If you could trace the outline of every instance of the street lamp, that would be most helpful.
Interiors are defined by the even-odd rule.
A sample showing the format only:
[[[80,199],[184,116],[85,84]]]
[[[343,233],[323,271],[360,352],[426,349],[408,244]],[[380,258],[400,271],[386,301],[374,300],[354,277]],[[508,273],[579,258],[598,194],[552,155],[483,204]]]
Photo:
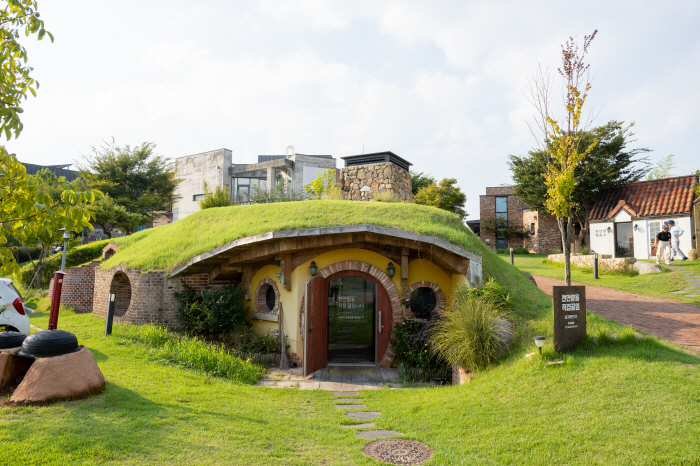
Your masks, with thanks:
[[[546,338],[543,336],[535,336],[534,339],[535,343],[537,346],[539,350],[540,356],[542,353],[542,347],[544,346]]]
[[[62,228],[57,231],[62,231],[63,233],[62,237],[64,241],[64,244],[62,254],[61,271],[65,271],[65,267],[67,248],[68,240],[70,237],[70,232],[65,229],[66,228]]]
[[[317,272],[317,266],[315,262],[316,261],[312,261],[309,268],[309,271],[312,277],[316,276]]]

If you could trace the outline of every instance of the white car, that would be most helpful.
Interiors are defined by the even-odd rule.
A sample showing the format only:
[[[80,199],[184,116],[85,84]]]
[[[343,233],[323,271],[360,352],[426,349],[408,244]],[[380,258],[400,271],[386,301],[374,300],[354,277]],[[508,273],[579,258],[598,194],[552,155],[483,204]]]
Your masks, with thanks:
[[[23,299],[21,295],[9,279],[0,278],[0,331],[16,331],[24,334],[28,336],[30,333],[30,321],[24,306]]]

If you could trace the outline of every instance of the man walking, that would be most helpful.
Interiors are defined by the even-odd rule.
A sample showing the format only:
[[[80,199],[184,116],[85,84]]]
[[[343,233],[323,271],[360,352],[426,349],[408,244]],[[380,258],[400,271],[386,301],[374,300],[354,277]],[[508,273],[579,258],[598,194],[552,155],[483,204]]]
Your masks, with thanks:
[[[664,251],[668,248],[669,250],[665,262],[668,265],[670,265],[670,257],[672,253],[670,247],[671,234],[669,232],[669,227],[666,223],[663,226],[663,231],[658,233],[656,237],[657,249],[656,264],[659,264],[661,259],[664,255]]]
[[[674,260],[675,255],[678,254],[682,257],[682,261],[688,260],[687,258],[680,248],[680,236],[682,236],[684,232],[680,227],[676,225],[674,220],[669,220],[668,223],[670,228],[671,240],[671,260]]]

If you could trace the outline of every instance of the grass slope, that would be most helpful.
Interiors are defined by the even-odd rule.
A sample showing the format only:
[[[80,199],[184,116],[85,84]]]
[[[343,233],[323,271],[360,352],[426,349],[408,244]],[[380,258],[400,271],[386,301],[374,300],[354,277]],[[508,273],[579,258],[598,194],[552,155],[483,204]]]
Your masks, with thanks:
[[[700,404],[696,390],[700,380],[700,361],[656,340],[636,341],[630,329],[588,314],[589,334],[617,332],[627,336],[620,341],[594,345],[589,341],[563,358],[564,364],[548,365],[545,361],[559,357],[551,352],[551,338],[542,358],[528,363],[522,356],[525,351],[533,351],[534,345],[521,346],[513,357],[464,386],[364,392],[360,395],[369,410],[383,413],[376,421],[378,428],[399,430],[408,438],[426,442],[436,453],[426,465],[484,464],[491,465],[554,464],[580,465],[667,464],[700,465]],[[348,421],[341,410],[335,409],[330,392],[255,387],[231,383],[154,359],[147,349],[129,337],[136,328],[115,323],[113,336],[103,337],[104,320],[91,315],[62,312],[58,327],[74,332],[94,354],[107,380],[105,392],[95,398],[40,407],[0,408],[0,440],[3,464],[117,464],[378,465],[360,453],[366,441],[355,437],[353,431],[338,426]],[[532,324],[545,334],[551,327],[551,313],[537,306]],[[32,314],[32,323],[45,329],[49,316],[45,310]],[[42,310],[47,300],[29,303]]]
[[[145,271],[156,269],[169,270],[195,256],[237,239],[272,231],[358,224],[370,224],[398,228],[413,232],[437,236],[477,253],[488,249],[479,240],[454,214],[436,208],[414,204],[396,203],[337,201],[297,202],[261,204],[206,209],[170,224],[116,239],[121,249],[104,266],[108,268],[120,264]]]
[[[593,278],[592,272],[587,272],[578,267],[571,267],[572,282],[593,286],[618,290],[641,295],[694,304],[700,307],[700,298],[689,298],[676,294],[669,294],[669,291],[682,290],[686,285],[687,276],[680,273],[672,273],[662,265],[663,273],[659,274],[647,274],[635,276],[612,275],[601,272],[597,280]],[[514,256],[514,263],[517,268],[533,275],[563,280],[564,276],[563,264],[559,267],[554,265],[542,263],[547,255]],[[693,271],[695,275],[700,275],[700,261],[674,261],[674,265],[684,267],[684,270]],[[509,263],[509,255],[499,255],[502,260]]]

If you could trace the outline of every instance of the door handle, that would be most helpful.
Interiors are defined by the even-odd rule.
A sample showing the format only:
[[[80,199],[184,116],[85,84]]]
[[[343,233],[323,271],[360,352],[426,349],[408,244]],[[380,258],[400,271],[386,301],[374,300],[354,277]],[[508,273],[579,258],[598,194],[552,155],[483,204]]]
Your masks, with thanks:
[[[310,328],[309,327],[308,332],[310,332],[314,329],[312,328]]]
[[[378,333],[382,333],[381,332],[384,326],[382,324],[382,311],[378,311]]]

